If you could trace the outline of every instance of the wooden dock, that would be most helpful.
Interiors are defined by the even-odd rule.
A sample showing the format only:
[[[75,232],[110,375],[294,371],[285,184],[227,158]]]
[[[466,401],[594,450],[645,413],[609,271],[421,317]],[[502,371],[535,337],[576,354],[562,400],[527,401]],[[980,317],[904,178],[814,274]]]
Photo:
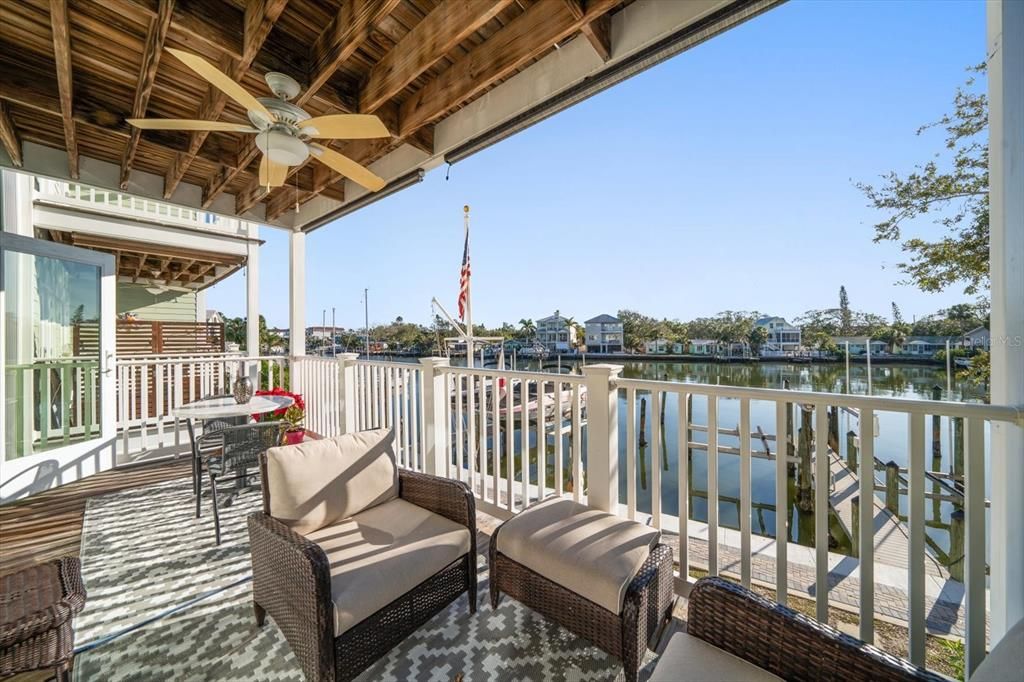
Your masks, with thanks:
[[[905,568],[909,565],[909,532],[905,525],[888,510],[873,493],[871,500],[873,505],[874,531],[874,562],[896,567]],[[848,534],[852,537],[854,508],[853,499],[859,495],[859,478],[855,472],[850,469],[840,456],[830,450],[828,456],[831,481],[830,504]],[[926,547],[925,568],[926,574],[945,579],[949,578],[949,572]]]

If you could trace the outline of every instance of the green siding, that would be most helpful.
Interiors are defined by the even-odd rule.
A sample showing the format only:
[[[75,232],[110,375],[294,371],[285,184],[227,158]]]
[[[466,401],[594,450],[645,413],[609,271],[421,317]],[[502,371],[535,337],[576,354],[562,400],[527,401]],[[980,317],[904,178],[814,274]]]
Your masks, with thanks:
[[[154,321],[178,321],[195,322],[197,318],[197,297],[195,293],[183,293],[170,291],[155,295],[147,291],[144,285],[126,283],[118,283],[116,293],[116,307],[119,315],[128,312],[135,312],[139,320]]]

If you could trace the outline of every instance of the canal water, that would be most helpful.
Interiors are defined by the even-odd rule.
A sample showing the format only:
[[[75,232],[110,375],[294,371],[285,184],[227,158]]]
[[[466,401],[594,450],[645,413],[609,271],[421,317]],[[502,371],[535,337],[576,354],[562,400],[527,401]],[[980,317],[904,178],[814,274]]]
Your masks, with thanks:
[[[625,378],[782,389],[786,381],[792,390],[868,394],[867,367],[852,364],[848,383],[844,364],[728,363],[623,361]],[[659,462],[651,462],[651,447],[637,447],[637,503],[639,511],[651,512],[651,470],[660,465],[662,512],[673,516],[678,513],[678,396],[668,393],[665,400]],[[948,392],[945,367],[885,364],[871,367],[871,395],[931,400],[933,387],[939,387],[942,400],[981,400],[979,391],[954,379]],[[752,532],[773,538],[775,529],[775,461],[752,458]],[[907,466],[908,431],[906,414],[877,412],[876,459]],[[719,453],[719,524],[730,528],[739,529],[739,455]],[[689,452],[690,518],[700,521],[707,520],[707,458],[704,450],[694,449]],[[927,501],[927,543],[942,558],[949,549],[949,516],[955,507],[949,502]],[[929,470],[951,472],[951,426],[946,418],[940,421],[937,447],[933,439],[932,417],[927,417],[925,432],[926,460]],[[791,542],[813,546],[814,526],[813,512],[801,511],[796,504],[796,483],[791,474],[787,504]],[[775,434],[775,403],[753,400],[750,407],[752,431],[760,425],[766,434]],[[619,413],[620,501],[626,503],[626,405],[622,390]],[[718,418],[720,428],[736,428],[739,421],[739,400],[719,399]],[[840,455],[846,457],[846,431],[859,431],[856,417],[841,411],[839,426]],[[832,517],[832,550],[848,554],[851,542]],[[694,396],[691,423],[707,424],[707,398]],[[638,390],[636,410],[643,398],[647,403],[646,443],[650,443],[654,418],[649,394]],[[531,429],[528,440],[531,480],[536,481],[536,443]],[[546,443],[548,487],[554,485],[553,440]],[[739,447],[739,438],[721,435],[720,445]],[[541,370],[539,361],[518,364],[518,370]],[[706,433],[694,431],[692,441],[706,442]],[[569,452],[569,436],[564,436],[563,452]],[[520,450],[520,433],[515,433],[515,450]],[[756,450],[764,446],[755,438],[751,446]],[[906,515],[906,500],[901,498],[901,514]],[[544,370],[553,371],[551,361],[544,361]],[[875,480],[882,484],[884,472],[878,471]],[[928,483],[929,488],[941,493],[937,483]],[[795,415],[795,429],[800,425],[799,415]],[[579,366],[568,365],[575,374]],[[637,434],[641,422],[636,414]],[[571,471],[566,461],[564,471]]]

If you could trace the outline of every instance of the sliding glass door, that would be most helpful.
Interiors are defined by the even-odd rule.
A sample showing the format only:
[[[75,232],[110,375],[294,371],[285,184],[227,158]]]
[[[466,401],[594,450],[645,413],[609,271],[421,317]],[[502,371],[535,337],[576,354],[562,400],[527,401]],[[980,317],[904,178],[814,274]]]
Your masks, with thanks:
[[[115,424],[114,381],[114,258],[108,254],[0,232],[0,250],[2,254],[2,292],[0,296],[3,330],[0,346],[3,362],[3,413],[0,429],[4,455],[0,461],[0,501],[8,501],[112,467]]]

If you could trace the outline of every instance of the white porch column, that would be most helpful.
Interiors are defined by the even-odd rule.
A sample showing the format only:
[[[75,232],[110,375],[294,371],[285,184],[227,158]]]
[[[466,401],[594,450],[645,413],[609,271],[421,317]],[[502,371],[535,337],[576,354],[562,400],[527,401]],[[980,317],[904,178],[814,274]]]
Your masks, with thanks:
[[[991,396],[993,405],[1024,405],[1024,1],[987,0],[989,117],[991,324]],[[1009,628],[1024,617],[1024,494],[1024,430],[1020,425],[993,423],[991,431],[991,636],[993,645],[1001,639]]]
[[[610,364],[585,365],[582,369],[587,390],[587,440],[586,457],[588,507],[616,513],[618,505],[619,483],[618,391],[612,384],[622,371],[622,366]]]
[[[305,233],[297,231],[291,233],[289,245],[290,251],[289,271],[290,295],[290,336],[289,340],[290,354],[293,358],[305,355],[305,323],[306,319],[305,302],[305,288],[306,284],[305,269]]]
[[[34,231],[32,215],[33,185],[33,177],[29,174],[5,170],[0,170],[2,178],[2,188],[0,188],[0,203],[2,203],[2,229],[6,232],[30,237],[34,236]]]
[[[437,369],[449,366],[449,359],[440,357],[420,358],[423,371],[423,427],[425,451],[425,473],[441,476],[447,476],[447,455],[448,449],[445,424],[445,404],[448,399],[446,375]]]
[[[2,209],[0,220],[4,232],[30,237],[34,237],[33,204],[33,177],[29,174],[0,169],[0,205]],[[24,455],[31,455],[32,438],[28,437],[22,443],[7,442],[8,434],[20,433],[32,434],[33,415],[31,409],[23,409],[16,418],[15,411],[5,411],[0,417],[0,448],[21,448]],[[33,358],[33,329],[31,324],[22,324],[17,327],[15,334],[0,340],[0,363],[7,357],[15,364],[31,363]],[[32,319],[33,300],[31,287],[20,287],[18,296],[3,299],[0,291],[0,316],[11,310],[20,321]],[[16,271],[29,278],[33,277],[34,259],[26,255],[17,255]],[[34,404],[33,390],[30,381],[26,381],[22,394],[11,396],[21,405],[30,406]],[[9,389],[5,383],[7,372],[2,372],[0,378],[0,396],[19,393],[13,388]],[[16,428],[19,416],[21,421],[21,429]]]
[[[247,355],[252,356],[257,356],[261,354],[260,342],[258,293],[259,285],[259,243],[251,240],[247,245],[246,278],[246,284],[247,320],[246,333]],[[250,364],[248,375],[255,388],[259,389],[259,382],[260,362]],[[247,235],[252,240],[257,240],[259,227],[257,223],[247,223]]]
[[[355,432],[357,428],[356,418],[357,414],[357,403],[358,399],[356,381],[356,363],[359,353],[339,353],[337,357],[339,376],[339,408],[341,430],[342,434]]]

